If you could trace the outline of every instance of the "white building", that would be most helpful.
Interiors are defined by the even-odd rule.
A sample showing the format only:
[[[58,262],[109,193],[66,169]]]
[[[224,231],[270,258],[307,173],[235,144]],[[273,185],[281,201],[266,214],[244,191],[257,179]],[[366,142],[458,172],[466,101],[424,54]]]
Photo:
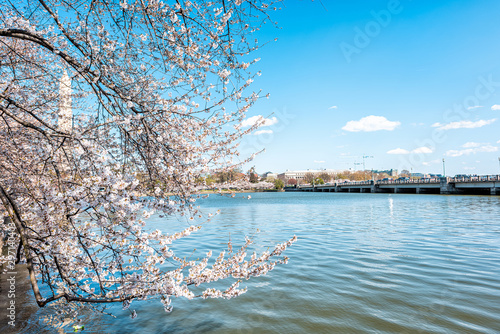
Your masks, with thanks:
[[[287,181],[290,179],[296,179],[297,181],[306,179],[305,178],[306,174],[313,174],[317,176],[322,173],[326,173],[332,176],[333,177],[338,174],[344,172],[344,170],[325,169],[317,170],[313,170],[309,169],[307,170],[285,171],[284,173],[278,174],[278,178],[282,179],[283,181]]]
[[[273,180],[277,178],[278,178],[278,174],[276,173],[271,172],[267,172],[263,174],[262,173],[262,177],[265,179],[269,180]]]

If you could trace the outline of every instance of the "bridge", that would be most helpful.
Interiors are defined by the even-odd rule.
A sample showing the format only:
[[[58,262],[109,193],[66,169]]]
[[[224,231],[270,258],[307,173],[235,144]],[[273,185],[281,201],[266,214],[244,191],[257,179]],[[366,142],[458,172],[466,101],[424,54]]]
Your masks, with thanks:
[[[288,191],[341,192],[376,193],[405,193],[428,194],[471,194],[500,195],[500,175],[485,175],[483,176],[459,177],[444,177],[431,179],[409,180],[382,180],[376,181],[372,180],[364,181],[352,181],[329,183],[322,185],[302,185],[292,189],[284,189]]]

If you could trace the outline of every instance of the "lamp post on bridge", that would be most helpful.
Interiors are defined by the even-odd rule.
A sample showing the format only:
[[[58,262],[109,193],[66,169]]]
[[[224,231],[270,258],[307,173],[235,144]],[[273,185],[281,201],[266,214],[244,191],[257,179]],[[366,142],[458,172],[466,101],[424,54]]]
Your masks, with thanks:
[[[444,158],[442,159],[443,165],[443,177],[446,177],[445,166],[445,159]]]

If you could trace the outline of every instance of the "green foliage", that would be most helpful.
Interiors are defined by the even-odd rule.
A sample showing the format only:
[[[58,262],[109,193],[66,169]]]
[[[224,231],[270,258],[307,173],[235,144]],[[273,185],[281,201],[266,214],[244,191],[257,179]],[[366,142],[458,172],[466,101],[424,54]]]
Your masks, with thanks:
[[[284,188],[284,182],[280,179],[276,179],[274,182],[275,189],[280,190]]]
[[[314,184],[319,185],[321,185],[325,183],[322,178],[318,178],[320,177],[316,178],[314,181]]]
[[[231,170],[226,172],[218,172],[216,176],[216,179],[218,183],[223,183],[237,181],[235,180],[241,179],[241,168],[235,168]]]
[[[84,330],[84,326],[82,325],[74,325],[73,328],[74,328],[74,332],[84,331],[82,330]]]
[[[205,182],[207,186],[210,186],[216,182],[216,181],[212,175],[208,175],[205,179]]]

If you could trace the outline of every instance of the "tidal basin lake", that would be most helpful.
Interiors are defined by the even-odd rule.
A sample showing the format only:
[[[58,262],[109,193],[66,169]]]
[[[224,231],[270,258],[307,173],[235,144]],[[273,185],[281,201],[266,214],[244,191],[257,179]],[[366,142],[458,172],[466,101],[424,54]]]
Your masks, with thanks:
[[[290,263],[278,267],[267,275],[242,282],[250,291],[232,300],[173,299],[173,313],[166,314],[158,301],[134,302],[130,306],[138,312],[135,320],[117,304],[108,309],[118,317],[102,315],[82,316],[86,333],[500,333],[500,196],[457,196],[402,194],[292,193],[252,193],[250,201],[245,194],[237,194],[235,198],[213,195],[197,202],[207,214],[221,209],[221,214],[202,226],[202,230],[174,244],[175,252],[195,258],[213,248],[215,258],[219,251],[226,249],[230,237],[236,248],[246,235],[254,238],[254,250],[263,251],[296,235],[300,239],[286,251]],[[149,219],[153,227],[167,231],[177,231],[191,225],[184,217],[153,218]],[[43,319],[49,312],[42,308],[28,320],[24,333],[49,332]]]

